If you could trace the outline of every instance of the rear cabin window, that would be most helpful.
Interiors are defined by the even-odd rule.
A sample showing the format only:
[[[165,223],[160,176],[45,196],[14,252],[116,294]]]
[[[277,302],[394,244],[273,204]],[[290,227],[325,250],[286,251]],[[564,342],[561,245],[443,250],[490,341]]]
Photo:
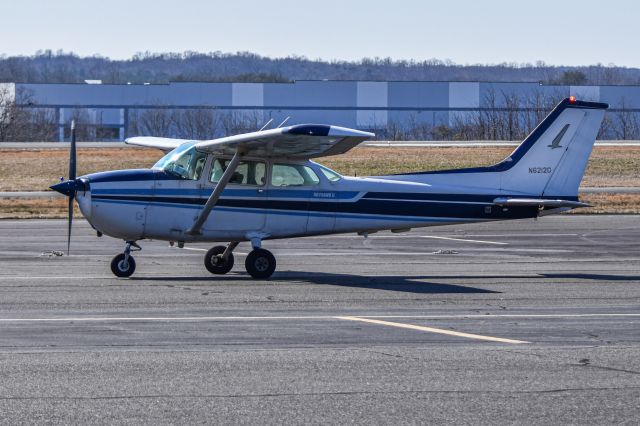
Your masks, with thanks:
[[[310,186],[319,184],[320,181],[317,175],[311,168],[302,165],[286,164],[274,164],[273,167],[271,181],[272,186],[280,187],[297,186]]]
[[[230,184],[234,184],[260,186],[264,185],[266,174],[266,167],[265,163],[257,161],[241,161],[229,181]],[[211,172],[210,180],[213,184],[219,182],[224,172],[227,168],[231,160],[221,159],[216,158],[213,162]]]

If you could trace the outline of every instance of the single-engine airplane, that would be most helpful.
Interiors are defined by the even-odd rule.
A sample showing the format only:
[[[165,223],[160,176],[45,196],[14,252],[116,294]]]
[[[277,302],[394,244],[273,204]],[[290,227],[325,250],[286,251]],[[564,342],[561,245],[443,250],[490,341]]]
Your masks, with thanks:
[[[310,159],[342,154],[375,134],[330,125],[296,125],[204,141],[181,140],[152,137],[134,137],[126,140],[127,144],[160,149],[169,152],[150,169],[109,171],[76,177],[75,129],[71,139],[69,179],[50,187],[69,197],[68,246],[70,239],[74,198],[83,215],[96,231],[125,241],[125,250],[113,258],[111,269],[117,277],[128,277],[134,273],[136,264],[131,252],[140,249],[136,241],[146,239],[163,240],[180,245],[195,242],[227,242],[226,246],[215,246],[205,254],[205,269],[214,274],[227,274],[234,265],[233,252],[240,242],[249,241],[253,249],[246,258],[245,268],[253,278],[269,278],[276,269],[276,258],[262,247],[264,240],[353,232],[365,234],[383,230],[398,232],[417,227],[538,217],[586,206],[578,200],[578,189],[608,104],[580,101],[571,97],[562,100],[506,159],[492,166],[453,170],[423,171],[385,176],[345,177]]]

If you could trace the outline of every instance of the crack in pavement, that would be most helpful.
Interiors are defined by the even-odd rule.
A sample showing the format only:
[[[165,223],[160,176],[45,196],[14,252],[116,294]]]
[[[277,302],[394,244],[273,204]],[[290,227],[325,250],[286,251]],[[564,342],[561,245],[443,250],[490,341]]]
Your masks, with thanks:
[[[108,400],[131,399],[175,398],[194,399],[219,398],[269,398],[305,396],[333,396],[368,395],[385,395],[398,394],[402,395],[415,394],[490,394],[501,395],[561,393],[570,392],[613,391],[636,390],[640,390],[640,386],[630,386],[626,387],[603,387],[581,388],[562,388],[558,389],[513,391],[487,390],[414,390],[392,391],[344,391],[322,392],[276,393],[252,394],[205,394],[201,395],[185,394],[168,394],[134,395],[96,396],[0,396],[0,400]]]

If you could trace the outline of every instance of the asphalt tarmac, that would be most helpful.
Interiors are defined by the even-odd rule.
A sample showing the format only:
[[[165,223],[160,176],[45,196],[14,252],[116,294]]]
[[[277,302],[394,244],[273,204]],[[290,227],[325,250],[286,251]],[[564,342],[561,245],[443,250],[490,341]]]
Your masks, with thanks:
[[[640,414],[640,216],[561,216],[522,221],[430,228],[403,234],[379,233],[366,238],[344,235],[264,242],[278,260],[278,270],[270,281],[253,281],[242,267],[249,244],[238,246],[234,271],[223,277],[209,275],[202,263],[204,244],[172,249],[162,242],[142,242],[143,251],[135,254],[138,268],[131,280],[112,277],[108,264],[124,243],[105,237],[99,239],[82,220],[74,225],[71,256],[58,256],[53,252],[66,249],[66,222],[57,220],[0,221],[0,424],[405,424],[637,424]]]

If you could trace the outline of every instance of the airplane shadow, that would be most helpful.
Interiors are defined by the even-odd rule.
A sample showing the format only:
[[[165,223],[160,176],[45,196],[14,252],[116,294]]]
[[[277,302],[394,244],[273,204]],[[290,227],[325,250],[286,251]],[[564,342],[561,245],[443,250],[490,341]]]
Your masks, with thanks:
[[[578,279],[590,280],[603,281],[640,281],[640,276],[635,275],[620,275],[598,274],[574,273],[569,273],[565,274],[559,273],[549,273],[545,274],[540,274],[546,278],[555,278]]]
[[[301,281],[305,283],[337,286],[344,287],[390,291],[420,294],[431,294],[496,293],[500,292],[469,286],[432,282],[427,280],[435,278],[431,276],[362,276],[345,274],[292,272],[278,272],[270,281]],[[219,281],[232,281],[259,282],[247,275],[234,275],[203,277],[131,277],[130,279],[136,281],[157,281],[182,283],[193,282],[200,282],[212,280]]]

